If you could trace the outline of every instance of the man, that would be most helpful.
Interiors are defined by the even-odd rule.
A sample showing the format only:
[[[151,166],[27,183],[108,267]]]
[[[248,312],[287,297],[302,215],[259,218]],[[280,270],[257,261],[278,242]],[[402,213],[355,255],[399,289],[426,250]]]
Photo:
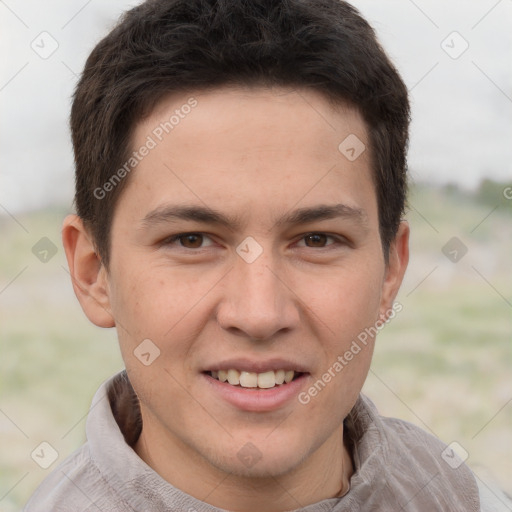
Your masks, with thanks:
[[[76,213],[64,221],[63,238],[75,292],[89,320],[101,327],[116,327],[126,370],[103,385],[94,398],[87,424],[87,443],[47,477],[25,510],[126,511],[283,511],[290,510],[485,511],[487,498],[464,463],[453,469],[440,457],[446,445],[411,424],[380,417],[370,401],[359,394],[369,370],[376,332],[396,312],[395,298],[407,266],[409,227],[402,219],[406,190],[406,156],[409,110],[406,87],[376,40],[373,31],[352,6],[336,0],[240,1],[149,1],[127,12],[115,29],[93,49],[75,93],[71,121],[76,164]]]

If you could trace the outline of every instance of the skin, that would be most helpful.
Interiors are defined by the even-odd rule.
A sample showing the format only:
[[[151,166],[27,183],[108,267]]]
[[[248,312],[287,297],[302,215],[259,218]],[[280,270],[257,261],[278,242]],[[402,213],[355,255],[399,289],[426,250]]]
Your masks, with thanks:
[[[222,88],[193,95],[199,104],[136,166],[116,208],[111,235],[111,260],[108,271],[99,261],[92,239],[77,216],[69,216],[64,223],[63,239],[76,293],[88,318],[99,327],[116,327],[127,371],[141,404],[143,431],[135,448],[140,457],[166,480],[194,497],[221,508],[243,512],[259,510],[278,511],[300,508],[346,491],[353,468],[350,455],[343,441],[343,421],[356,401],[370,368],[373,339],[306,406],[294,398],[275,411],[245,412],[227,403],[207,385],[201,371],[210,364],[236,356],[252,359],[288,358],[306,365],[310,374],[304,380],[305,391],[347,350],[360,333],[388,315],[408,263],[408,225],[403,221],[385,262],[378,226],[377,200],[371,172],[366,126],[356,110],[347,105],[334,110],[320,93],[306,90]],[[142,222],[149,213],[166,205],[189,205],[212,208],[238,220],[238,224],[228,226],[178,219]],[[141,146],[155,127],[189,99],[185,95],[173,95],[164,99],[133,131],[133,149]],[[296,224],[282,224],[275,220],[297,209],[341,203],[360,213]],[[353,163],[337,150],[339,143],[353,133],[368,147]],[[160,356],[146,367],[134,355],[134,349],[148,337],[160,349]],[[250,235],[264,251],[254,262],[248,263],[235,252],[238,245]],[[250,441],[262,457],[248,468],[236,454]],[[169,240],[171,234],[204,233],[202,237]]]

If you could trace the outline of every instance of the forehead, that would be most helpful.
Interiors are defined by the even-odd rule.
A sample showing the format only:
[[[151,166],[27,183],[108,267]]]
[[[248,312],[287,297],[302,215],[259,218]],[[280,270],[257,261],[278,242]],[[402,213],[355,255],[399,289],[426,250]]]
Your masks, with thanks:
[[[315,152],[335,160],[340,156],[338,146],[340,139],[357,132],[362,139],[366,139],[366,127],[357,109],[346,103],[331,104],[320,92],[306,89],[290,89],[282,87],[267,88],[261,87],[225,87],[186,95],[173,94],[160,101],[150,115],[137,125],[135,131],[135,141],[140,142],[143,137],[152,133],[158,141],[166,143],[168,148],[180,146],[193,147],[197,144],[204,148],[221,154],[224,148],[229,147],[229,153],[224,155],[229,158],[265,151],[290,152]]]
[[[366,126],[356,108],[340,104],[335,108],[318,92],[280,88],[222,88],[216,90],[191,94],[174,94],[164,99],[135,128],[132,141],[133,151],[152,146],[138,162],[122,198],[128,196],[132,208],[138,211],[139,217],[167,202],[188,204],[192,201],[219,210],[230,208],[236,214],[247,216],[252,208],[256,213],[271,210],[274,218],[281,208],[319,203],[343,203],[376,217],[376,202],[371,173]]]

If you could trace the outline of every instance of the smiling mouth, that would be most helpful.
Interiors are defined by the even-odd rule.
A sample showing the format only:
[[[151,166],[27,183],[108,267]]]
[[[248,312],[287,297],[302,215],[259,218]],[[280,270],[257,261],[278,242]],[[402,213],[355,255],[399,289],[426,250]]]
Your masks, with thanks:
[[[260,373],[241,371],[234,369],[228,369],[230,370],[209,371],[205,373],[214,379],[238,388],[250,388],[269,389],[285,385],[302,376],[304,373],[291,370],[279,370]]]

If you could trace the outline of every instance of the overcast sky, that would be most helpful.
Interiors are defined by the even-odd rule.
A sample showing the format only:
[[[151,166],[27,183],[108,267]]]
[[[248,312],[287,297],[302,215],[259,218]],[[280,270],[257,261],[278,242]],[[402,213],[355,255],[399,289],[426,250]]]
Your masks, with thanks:
[[[512,0],[354,0],[353,4],[358,7],[376,29],[381,41],[401,72],[411,92],[413,115],[409,160],[413,179],[441,183],[454,182],[468,188],[475,187],[483,177],[512,181]],[[12,213],[56,203],[70,206],[73,190],[73,164],[68,128],[70,97],[85,60],[94,45],[111,27],[121,12],[139,2],[87,0],[0,0],[1,59],[0,64],[0,205]]]

